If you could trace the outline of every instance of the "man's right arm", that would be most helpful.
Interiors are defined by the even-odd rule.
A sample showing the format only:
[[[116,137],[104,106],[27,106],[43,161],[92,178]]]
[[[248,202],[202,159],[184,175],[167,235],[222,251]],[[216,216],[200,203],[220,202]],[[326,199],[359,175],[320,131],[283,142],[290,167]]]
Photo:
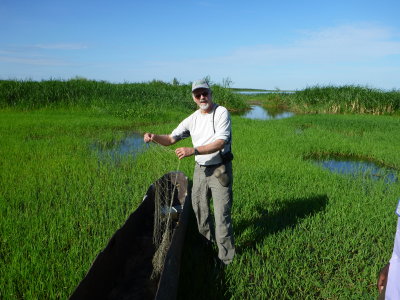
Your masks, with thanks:
[[[173,135],[160,135],[149,133],[145,133],[144,136],[144,142],[148,143],[153,141],[154,142],[160,144],[164,146],[169,146],[174,144],[178,141],[171,136]]]
[[[180,140],[186,138],[190,136],[189,128],[189,124],[191,121],[192,115],[185,119],[180,123],[176,129],[174,129],[172,133],[168,135],[159,135],[151,133],[145,133],[144,136],[144,141],[147,143],[152,141],[165,146],[168,146],[172,145],[176,143]]]
[[[386,288],[390,263],[389,263],[383,268],[382,268],[379,274],[377,285],[377,286],[379,293],[380,293]]]

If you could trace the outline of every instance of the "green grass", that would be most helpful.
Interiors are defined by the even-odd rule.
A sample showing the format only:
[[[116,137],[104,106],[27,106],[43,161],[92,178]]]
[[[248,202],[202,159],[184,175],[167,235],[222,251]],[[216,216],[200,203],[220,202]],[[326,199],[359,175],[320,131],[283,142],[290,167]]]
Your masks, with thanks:
[[[103,142],[122,138],[134,129],[129,121],[109,116],[62,111],[10,112],[1,112],[0,133],[2,142],[0,146],[0,238],[0,299],[47,299],[66,298],[88,269],[95,256],[104,247],[111,236],[125,221],[130,213],[137,207],[149,185],[164,173],[177,168],[177,160],[171,152],[153,152],[152,157],[133,159],[123,156],[118,162],[106,157],[101,160],[93,149],[94,142]],[[185,162],[179,167],[185,171]]]
[[[234,187],[233,218],[237,252],[234,262],[223,271],[213,270],[211,254],[197,249],[199,242],[193,222],[185,243],[179,299],[229,298],[236,299],[376,299],[375,285],[378,271],[390,259],[396,222],[395,207],[400,194],[400,185],[354,178],[329,172],[304,159],[318,153],[331,153],[363,157],[400,170],[399,146],[400,118],[392,116],[358,115],[316,115],[308,114],[280,120],[267,121],[249,120],[233,115]],[[172,151],[154,147],[136,158],[122,157],[117,161],[105,158],[100,160],[93,147],[96,142],[106,146],[121,140],[131,132],[149,131],[168,134],[191,109],[175,111],[170,108],[164,112],[169,122],[160,119],[149,123],[147,117],[122,116],[106,110],[96,110],[90,105],[64,105],[46,106],[36,110],[5,107],[0,112],[0,299],[66,299],[87,271],[95,257],[140,202],[149,185],[165,172],[179,168],[192,178],[193,158],[184,159],[179,165]],[[190,145],[190,141],[186,140],[175,146]]]
[[[302,116],[274,122],[237,121],[239,124],[234,137],[236,153],[235,170],[235,229],[239,254],[238,259],[228,271],[230,293],[236,299],[286,299],[346,299],[350,298],[363,299],[373,298],[377,271],[390,257],[396,218],[394,211],[399,193],[399,184],[389,186],[381,182],[364,181],[341,176],[319,168],[302,158],[313,152],[352,154],[356,153],[399,168],[400,162],[395,150],[400,144],[392,138],[400,133],[399,119],[361,116],[318,116]],[[362,136],[347,134],[354,131],[363,132]],[[308,128],[299,133],[295,132],[297,128]]]
[[[303,158],[315,153],[334,153],[346,156],[355,154],[399,169],[400,161],[396,150],[400,145],[393,137],[400,133],[400,119],[392,117],[348,115],[344,116],[330,115],[306,115],[277,121],[257,121],[234,118],[234,206],[233,210],[234,226],[238,255],[224,273],[207,281],[199,278],[207,278],[207,270],[197,277],[188,270],[181,277],[187,288],[181,292],[181,299],[187,298],[202,299],[222,294],[227,298],[238,299],[376,299],[377,294],[375,286],[378,272],[390,258],[397,218],[394,212],[400,193],[399,183],[388,185],[383,182],[335,174],[316,166]],[[199,260],[187,248],[186,261]],[[209,258],[203,258],[198,264],[203,265],[211,262]],[[200,286],[207,286],[211,291],[203,291]]]

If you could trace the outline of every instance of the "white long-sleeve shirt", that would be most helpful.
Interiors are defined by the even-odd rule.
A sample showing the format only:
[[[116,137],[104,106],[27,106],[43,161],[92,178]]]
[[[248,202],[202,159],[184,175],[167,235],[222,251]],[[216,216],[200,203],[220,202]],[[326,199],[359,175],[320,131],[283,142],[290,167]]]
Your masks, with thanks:
[[[390,264],[389,268],[388,279],[386,289],[385,300],[400,300],[400,218],[398,218],[394,244],[392,256],[390,260]],[[396,211],[397,216],[400,217],[400,198]]]
[[[231,127],[231,122],[230,115],[227,109],[222,106],[218,106],[214,104],[214,107],[212,111],[208,113],[203,113],[199,110],[196,111],[180,123],[177,128],[172,131],[171,135],[174,139],[178,140],[186,138],[190,136],[192,139],[192,143],[194,147],[206,145],[220,139],[224,140],[226,143],[222,152],[223,153],[230,151]],[[195,156],[195,161],[201,165],[213,165],[221,162],[221,158],[218,151],[214,153]]]

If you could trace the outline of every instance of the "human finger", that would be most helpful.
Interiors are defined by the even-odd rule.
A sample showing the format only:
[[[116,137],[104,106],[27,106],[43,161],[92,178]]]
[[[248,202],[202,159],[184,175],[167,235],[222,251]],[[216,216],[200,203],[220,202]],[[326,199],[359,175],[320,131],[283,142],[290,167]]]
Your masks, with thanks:
[[[377,285],[379,292],[381,292],[386,285],[388,274],[389,268],[389,264],[388,264],[383,268],[382,268],[379,274]]]
[[[185,154],[184,156],[184,149],[182,148],[177,148],[175,151],[175,152],[179,159],[180,159],[184,158]]]
[[[144,142],[148,143],[148,142],[152,141],[153,135],[154,134],[149,133],[145,133],[144,136]]]

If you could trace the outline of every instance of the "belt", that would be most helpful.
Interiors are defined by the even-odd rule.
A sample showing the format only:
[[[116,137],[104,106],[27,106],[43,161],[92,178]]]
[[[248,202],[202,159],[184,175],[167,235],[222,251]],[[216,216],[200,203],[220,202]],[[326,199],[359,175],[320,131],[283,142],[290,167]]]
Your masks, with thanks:
[[[217,167],[222,165],[223,163],[222,162],[217,164],[209,165],[201,165],[196,162],[197,165],[201,167],[207,167],[205,168],[212,167]]]

